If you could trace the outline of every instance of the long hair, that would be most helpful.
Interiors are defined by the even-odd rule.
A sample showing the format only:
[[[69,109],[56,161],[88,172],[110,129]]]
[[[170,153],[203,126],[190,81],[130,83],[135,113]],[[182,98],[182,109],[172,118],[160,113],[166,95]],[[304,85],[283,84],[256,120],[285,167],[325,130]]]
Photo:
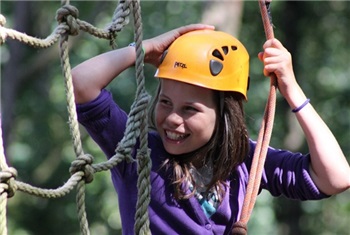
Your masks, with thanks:
[[[216,127],[210,140],[202,147],[190,153],[187,153],[180,156],[175,155],[171,155],[164,162],[162,167],[172,167],[173,173],[173,182],[175,189],[174,195],[177,200],[182,199],[186,199],[194,195],[196,185],[189,170],[193,167],[192,162],[196,162],[200,161],[204,164],[212,159],[213,171],[213,175],[212,179],[208,185],[206,185],[208,190],[214,187],[218,190],[219,203],[225,195],[227,186],[225,182],[228,178],[235,170],[237,166],[243,162],[249,151],[249,139],[245,121],[243,105],[244,97],[240,93],[234,92],[223,92],[215,91],[214,94],[219,112],[217,114],[216,123]],[[160,90],[160,84],[158,90],[150,106],[150,127],[155,128],[155,121],[154,112]],[[193,187],[192,193],[186,194],[189,179]]]

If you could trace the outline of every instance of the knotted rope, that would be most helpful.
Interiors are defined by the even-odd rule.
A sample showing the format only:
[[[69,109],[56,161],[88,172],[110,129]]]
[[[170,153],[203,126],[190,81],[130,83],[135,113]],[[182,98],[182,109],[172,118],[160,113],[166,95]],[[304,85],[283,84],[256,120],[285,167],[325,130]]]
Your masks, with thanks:
[[[232,232],[232,235],[247,235],[247,224],[248,222],[255,204],[260,185],[263,170],[269,144],[271,137],[273,127],[275,110],[276,104],[276,99],[277,79],[275,74],[270,74],[270,90],[268,100],[265,109],[264,115],[260,129],[254,154],[248,182],[247,189],[244,201],[241,215],[239,221],[234,224]],[[259,5],[263,23],[265,33],[268,40],[274,38],[272,20],[270,12],[270,1],[259,0]]]
[[[34,47],[46,48],[51,46],[59,40],[62,72],[65,82],[67,106],[70,131],[76,157],[72,163],[70,169],[71,176],[64,185],[55,189],[43,189],[15,180],[17,173],[14,168],[7,167],[2,138],[1,117],[0,113],[0,164],[1,168],[0,177],[0,200],[0,234],[7,234],[6,221],[6,210],[7,198],[13,196],[17,189],[26,193],[47,198],[55,198],[67,195],[73,188],[77,186],[77,207],[81,233],[85,235],[90,234],[85,209],[85,183],[90,183],[93,179],[93,174],[100,171],[109,170],[124,160],[131,162],[136,161],[138,165],[138,172],[139,176],[137,185],[139,189],[137,205],[137,211],[135,217],[135,234],[150,234],[148,212],[148,207],[150,200],[150,176],[151,162],[149,157],[150,153],[147,137],[148,130],[147,121],[147,109],[149,97],[145,89],[145,84],[143,72],[142,33],[141,11],[139,1],[125,0],[120,1],[113,15],[112,22],[104,29],[99,29],[88,23],[78,19],[79,11],[67,1],[62,1],[62,7],[56,11],[56,19],[59,25],[46,39],[39,39],[4,27],[6,20],[4,16],[0,14],[0,44],[4,44],[8,37]],[[116,154],[106,162],[93,164],[93,156],[84,153],[82,145],[77,117],[69,57],[68,42],[69,36],[78,35],[80,30],[87,32],[96,37],[110,40],[110,44],[114,49],[116,35],[129,21],[130,7],[133,8],[135,30],[136,52],[136,70],[137,88],[135,100],[131,107],[124,136],[116,149]],[[130,156],[138,137],[140,141],[140,146],[135,160]]]
[[[150,157],[150,150],[148,147],[148,118],[147,111],[150,98],[145,88],[145,81],[143,69],[144,61],[144,54],[142,48],[142,41],[143,37],[142,30],[142,24],[140,2],[138,1],[133,1],[133,6],[135,33],[134,31],[136,46],[135,48],[136,52],[136,70],[137,84],[136,99],[143,99],[143,103],[141,113],[142,117],[140,125],[140,148],[137,154],[138,168],[137,167],[138,175],[137,187],[138,189],[138,198],[136,207],[137,209],[135,217],[135,225],[134,229],[136,234],[144,235],[151,234],[149,226],[148,207],[151,199],[150,196],[151,190],[150,173],[152,165]]]

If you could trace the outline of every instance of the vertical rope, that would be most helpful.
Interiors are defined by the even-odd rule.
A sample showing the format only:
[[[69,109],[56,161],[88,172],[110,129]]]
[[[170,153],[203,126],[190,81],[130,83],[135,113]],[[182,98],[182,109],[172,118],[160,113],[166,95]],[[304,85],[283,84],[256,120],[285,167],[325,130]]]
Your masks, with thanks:
[[[7,233],[7,220],[6,216],[7,212],[6,210],[7,202],[7,196],[6,187],[7,185],[2,183],[2,179],[1,181],[0,194],[0,234],[2,235],[6,235]],[[3,143],[2,131],[1,106],[0,107],[0,162],[1,172],[7,168],[8,168],[5,157]]]
[[[250,207],[249,215],[251,214],[254,206],[260,185],[263,169],[267,153],[267,151],[270,141],[272,133],[273,127],[274,119],[276,104],[276,100],[277,80],[276,75],[273,73],[269,75],[270,77],[270,90],[266,108],[264,118],[264,127],[265,131],[263,136],[263,140],[261,144],[261,150],[260,155],[256,177],[257,177],[254,183],[253,192],[252,194],[254,198],[250,201]],[[270,1],[259,1],[259,4],[261,12],[263,23],[264,28],[266,36],[266,39],[270,39],[274,38],[273,28],[271,15],[269,11]]]
[[[80,135],[75,104],[75,99],[73,90],[73,86],[71,72],[71,68],[69,63],[68,48],[68,35],[61,35],[60,41],[61,55],[61,60],[65,82],[67,98],[67,105],[69,117],[69,124],[75,153],[76,157],[82,156],[84,154],[83,151]],[[86,218],[85,205],[85,181],[81,180],[77,185],[77,193],[76,197],[78,214],[82,234],[86,235],[90,234],[88,227],[88,222]]]
[[[136,54],[136,63],[135,61],[136,70],[137,86],[136,97],[143,99],[142,97],[146,98],[146,102],[143,107],[140,129],[140,148],[137,155],[138,170],[138,179],[137,183],[138,193],[138,198],[136,207],[137,209],[135,216],[135,224],[134,229],[135,234],[142,235],[151,234],[149,224],[148,208],[150,201],[151,184],[150,179],[151,164],[150,155],[150,151],[148,148],[148,122],[147,117],[148,95],[145,89],[145,81],[143,68],[144,64],[144,54],[142,48],[142,41],[143,37],[142,30],[141,10],[140,1],[133,1],[133,7],[135,31],[135,36],[136,48],[135,46]]]
[[[273,126],[276,102],[276,97],[277,79],[275,74],[270,74],[270,90],[268,100],[265,109],[265,111],[261,126],[258,137],[256,147],[254,154],[245,197],[240,218],[238,222],[234,224],[232,232],[233,235],[243,235],[247,234],[247,224],[248,222],[255,204],[261,181],[262,174],[269,144],[271,137]],[[259,5],[261,13],[264,28],[267,39],[272,39],[274,36],[271,16],[269,11],[270,1],[259,0]]]
[[[68,114],[70,131],[73,143],[74,149],[75,154],[77,158],[84,155],[80,134],[79,125],[77,118],[76,106],[75,103],[74,90],[71,72],[71,68],[69,60],[69,54],[68,43],[69,33],[78,33],[75,27],[77,26],[75,19],[78,15],[77,9],[70,6],[66,0],[67,6],[66,4],[64,8],[71,14],[67,14],[64,18],[64,20],[60,19],[59,22],[62,24],[70,24],[70,31],[60,35],[60,54],[62,71],[64,76],[65,81],[66,95]],[[90,235],[89,229],[88,222],[86,214],[85,205],[85,180],[78,181],[77,188],[76,200],[77,206],[77,211],[79,219],[81,233],[84,235]]]
[[[1,179],[0,196],[0,234],[2,235],[6,235],[7,233],[7,220],[6,216],[7,212],[6,210],[7,202],[7,194],[5,190],[7,185],[3,184]],[[8,167],[6,161],[4,150],[3,140],[2,133],[2,110],[1,101],[0,103],[0,168],[1,172]],[[6,20],[4,16],[0,15],[0,22],[1,28],[6,22]],[[6,40],[1,40],[1,44]]]

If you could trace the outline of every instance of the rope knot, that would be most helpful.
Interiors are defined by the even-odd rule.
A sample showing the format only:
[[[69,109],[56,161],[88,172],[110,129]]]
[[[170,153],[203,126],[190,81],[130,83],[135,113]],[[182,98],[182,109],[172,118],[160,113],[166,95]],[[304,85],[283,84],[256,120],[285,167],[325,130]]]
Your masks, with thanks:
[[[93,158],[90,154],[85,154],[80,156],[75,160],[73,161],[69,170],[72,176],[75,172],[82,171],[84,172],[85,182],[88,183],[92,182],[93,180],[93,176],[95,172],[95,171],[91,165],[94,159]]]
[[[125,26],[129,23],[130,7],[131,1],[129,0],[130,1],[121,0],[118,5],[113,15],[112,22],[106,27],[109,33],[110,46],[114,49],[116,46],[115,40],[117,35],[117,32],[120,32],[124,26]]]
[[[247,235],[247,227],[245,223],[238,221],[235,223],[234,223],[231,235]]]
[[[9,199],[12,195],[13,197],[17,188],[17,187],[15,183],[15,179],[17,178],[17,170],[14,168],[10,167],[0,172],[0,178],[1,188],[2,186],[5,190],[3,191],[7,191]]]
[[[79,12],[77,8],[71,5],[65,5],[58,9],[56,13],[56,19],[59,23],[63,23],[65,22],[69,27],[69,34],[72,35],[78,35],[79,33],[79,24],[78,24],[76,19],[78,18]]]
[[[124,143],[119,143],[115,151],[124,157],[124,161],[125,159],[127,163],[131,163],[135,161],[136,160],[132,158],[131,154],[131,150],[130,148],[126,148],[123,144]]]
[[[149,158],[151,150],[149,149],[139,149],[137,155],[137,159],[139,163],[140,168],[144,168],[149,166],[150,164],[150,160]]]

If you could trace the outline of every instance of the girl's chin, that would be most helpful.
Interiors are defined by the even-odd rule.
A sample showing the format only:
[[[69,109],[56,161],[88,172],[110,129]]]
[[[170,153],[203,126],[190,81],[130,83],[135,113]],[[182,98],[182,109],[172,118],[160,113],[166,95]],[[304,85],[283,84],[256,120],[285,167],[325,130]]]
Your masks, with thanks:
[[[188,151],[181,151],[172,149],[166,148],[166,151],[170,154],[175,155],[179,155],[188,153]]]
[[[164,145],[165,149],[167,152],[168,153],[172,155],[186,155],[194,152],[198,149],[181,149],[180,147],[176,147],[172,146],[171,147]]]
[[[192,153],[198,150],[201,146],[197,148],[192,148],[194,147],[192,145],[190,149],[189,146],[186,146],[180,143],[175,144],[173,143],[167,143],[167,141],[164,141],[163,144],[164,147],[167,152],[172,155],[182,155]]]
[[[169,154],[174,155],[180,155],[189,153],[192,151],[186,150],[188,151],[184,150],[183,150],[179,148],[173,147],[169,147],[165,146],[165,149]]]

